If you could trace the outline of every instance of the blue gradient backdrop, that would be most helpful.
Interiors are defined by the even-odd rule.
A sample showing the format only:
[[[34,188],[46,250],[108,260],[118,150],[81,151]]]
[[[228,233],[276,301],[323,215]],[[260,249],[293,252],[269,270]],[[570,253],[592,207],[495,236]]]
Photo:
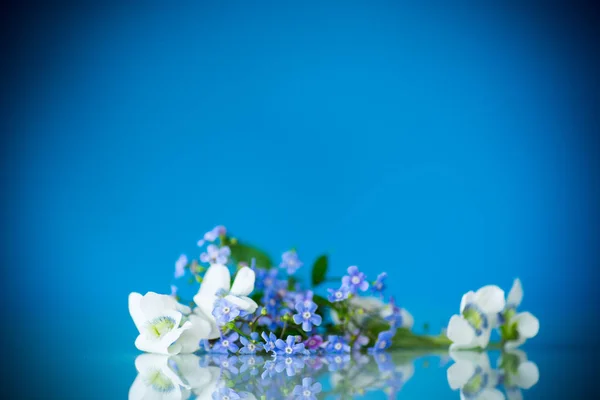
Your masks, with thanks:
[[[524,306],[541,319],[540,346],[594,339],[596,293],[598,190],[596,119],[589,112],[598,81],[592,78],[597,53],[588,53],[585,32],[574,15],[530,7],[437,7],[403,8],[393,2],[348,2],[341,8],[320,2],[204,3],[186,8],[157,5],[142,8],[114,5],[39,11],[19,30],[5,63],[2,159],[3,281],[11,315],[21,326],[43,326],[44,338],[38,339],[38,329],[8,333],[15,346],[51,356],[67,349],[132,351],[136,332],[126,309],[128,292],[169,291],[175,259],[182,252],[198,257],[195,241],[215,224],[225,224],[235,235],[262,246],[275,257],[294,246],[307,264],[324,251],[331,255],[332,274],[340,276],[348,265],[356,264],[372,277],[382,270],[389,272],[391,292],[415,317],[417,330],[427,321],[435,332],[456,312],[462,293],[493,282],[508,290],[514,277],[522,277],[525,290]]]

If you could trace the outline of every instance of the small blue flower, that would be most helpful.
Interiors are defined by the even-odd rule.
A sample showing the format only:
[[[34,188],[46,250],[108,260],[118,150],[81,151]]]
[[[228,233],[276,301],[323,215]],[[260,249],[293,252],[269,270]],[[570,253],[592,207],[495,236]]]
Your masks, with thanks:
[[[322,323],[322,317],[315,313],[317,306],[314,302],[310,301],[301,301],[296,304],[295,308],[298,314],[293,315],[293,319],[296,324],[302,325],[302,329],[306,332],[310,332],[313,325],[318,326]]]
[[[221,225],[215,227],[210,231],[206,232],[203,237],[203,239],[199,240],[197,243],[198,246],[201,247],[208,241],[209,242],[214,242],[219,236],[223,236],[225,235],[227,231],[225,227]]]
[[[330,294],[328,296],[328,300],[333,303],[334,302],[339,302],[347,299],[350,293],[350,291],[347,285],[342,285],[339,289],[335,290],[336,289],[331,289],[329,288],[327,289]]]
[[[387,279],[387,274],[388,273],[385,272],[378,274],[377,278],[373,283],[371,287],[372,291],[377,294],[382,294],[383,292],[386,288],[385,280]]]
[[[300,357],[288,356],[276,356],[275,360],[275,368],[276,372],[280,373],[285,370],[288,377],[294,376],[304,368],[305,364],[304,359]]]
[[[239,333],[234,332],[229,335],[221,338],[218,342],[214,344],[212,348],[212,352],[217,353],[229,353],[227,352],[236,353],[239,349],[235,342],[239,339]]]
[[[255,291],[261,291],[272,287],[277,278],[278,269],[274,268],[268,269],[259,268],[255,268],[256,277],[255,280]]]
[[[218,356],[213,356],[212,360],[214,364],[220,367],[223,372],[228,372],[235,375],[239,374],[239,369],[237,368],[238,358],[235,356],[220,355]]]
[[[282,355],[289,356],[297,354],[305,354],[309,353],[305,349],[305,344],[301,343],[296,344],[296,337],[292,335],[289,335],[285,342],[281,339],[277,339],[275,343],[276,348],[275,350],[276,354]]]
[[[360,330],[356,329],[355,331],[351,332],[352,336],[354,336],[355,337],[352,349],[356,351],[360,351],[364,346],[368,345],[369,341],[368,337],[360,334]]]
[[[241,355],[242,354],[255,354],[258,349],[258,346],[257,341],[259,340],[259,336],[257,332],[254,332],[250,334],[250,336],[251,340],[247,339],[248,338],[241,336],[240,340],[243,346],[240,350]]]
[[[365,274],[359,271],[356,266],[351,266],[347,269],[348,275],[343,277],[342,280],[343,285],[348,286],[351,293],[356,294],[359,290],[363,292],[369,289],[369,284],[366,280]]]
[[[213,392],[212,396],[213,400],[237,400],[241,399],[240,395],[232,389],[230,388],[221,388],[214,392]]]
[[[218,298],[215,302],[215,306],[212,313],[216,320],[218,325],[224,325],[232,321],[240,315],[240,311],[238,307],[224,298]]]
[[[175,270],[174,277],[177,278],[184,276],[185,272],[185,267],[186,267],[188,263],[188,259],[186,255],[182,254],[183,255],[180,255],[175,264]]]
[[[324,357],[328,366],[328,370],[332,372],[337,371],[342,369],[348,365],[351,359],[350,354],[328,354]]]
[[[307,377],[302,379],[302,385],[296,385],[293,391],[293,395],[296,396],[296,400],[317,400],[316,394],[320,393],[322,389],[322,385],[318,382],[313,384],[312,378]]]
[[[292,276],[303,264],[299,259],[297,254],[295,250],[291,250],[282,254],[282,261],[280,264],[280,268],[284,268],[287,269],[287,273]]]
[[[388,331],[384,331],[379,333],[377,341],[373,347],[368,349],[369,353],[376,353],[380,351],[383,351],[387,349],[391,346],[393,337],[394,337],[396,331],[390,330]]]
[[[390,297],[389,304],[393,312],[384,319],[389,322],[391,329],[395,329],[403,327],[403,319],[402,315],[401,308],[397,306],[395,302],[394,297]]]
[[[207,245],[206,251],[200,255],[200,261],[204,263],[219,264],[226,264],[231,253],[230,248],[226,246],[220,248],[213,244]]]
[[[176,297],[177,295],[177,293],[178,289],[176,285],[170,285],[171,289],[171,297]]]
[[[350,347],[342,337],[334,335],[329,335],[325,347],[325,351],[328,353],[347,353],[351,351]]]
[[[262,365],[264,361],[263,357],[252,355],[246,355],[244,356],[240,356],[239,358],[242,364],[240,368],[240,373],[245,373],[243,372],[249,371],[250,375],[254,376],[259,373],[258,367]]]
[[[263,332],[261,335],[264,341],[263,348],[265,352],[275,351],[276,347],[276,341],[278,340],[276,336],[271,331],[267,336],[267,332]]]

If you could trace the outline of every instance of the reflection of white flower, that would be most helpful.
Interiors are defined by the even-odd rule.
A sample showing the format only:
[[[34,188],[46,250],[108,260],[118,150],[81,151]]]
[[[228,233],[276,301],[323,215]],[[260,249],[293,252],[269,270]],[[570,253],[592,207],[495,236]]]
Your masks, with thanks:
[[[486,353],[482,353],[470,351],[465,351],[461,352],[451,352],[450,356],[454,359],[455,363],[447,369],[447,378],[449,385],[452,390],[460,390],[460,398],[463,400],[503,400],[504,396],[502,392],[495,388],[498,382],[498,377],[496,372],[491,369],[488,357]]]
[[[535,363],[527,360],[527,356],[524,352],[517,350],[504,352],[498,361],[498,366],[501,371],[501,380],[505,389],[506,394],[509,400],[518,400],[522,399],[521,389],[527,390],[536,384],[539,379],[539,369]]]
[[[519,279],[515,279],[512,287],[508,295],[505,308],[498,316],[498,321],[500,324],[500,331],[505,343],[505,350],[513,349],[521,345],[528,339],[535,337],[539,330],[539,321],[535,316],[528,312],[517,313],[516,310],[521,303],[523,296],[523,291],[521,283]]]
[[[142,354],[136,358],[135,363],[138,374],[129,391],[129,400],[148,400],[152,399],[171,400],[180,400],[187,398],[181,390],[187,388],[175,371],[169,367],[169,357],[166,355],[150,354]]]
[[[214,339],[220,336],[219,330],[215,319],[212,314],[219,292],[224,291],[226,300],[238,307],[241,311],[252,313],[256,310],[257,304],[251,298],[247,297],[254,289],[255,277],[254,271],[248,267],[244,267],[239,270],[232,285],[229,269],[225,265],[217,264],[213,264],[208,269],[203,277],[203,281],[198,292],[194,297],[194,301],[200,310],[198,314],[207,318],[211,325],[211,329],[208,339]]]
[[[387,304],[378,298],[369,296],[356,296],[349,299],[349,304],[355,308],[363,309],[365,313],[363,314],[356,315],[354,319],[360,324],[371,315],[376,315],[382,318],[387,318],[393,314],[393,307],[389,304]],[[413,316],[404,308],[400,308],[399,312],[402,322],[401,328],[412,329],[414,322]],[[332,309],[331,314],[332,321],[336,324],[341,322],[336,312]],[[353,323],[349,323],[350,327],[355,329],[357,328]]]
[[[496,315],[505,307],[504,291],[497,286],[489,285],[481,288],[476,292],[471,291],[465,294],[462,298],[460,308],[460,315],[453,315],[449,322],[447,330],[447,336],[453,343],[450,349],[470,349],[478,347],[484,348],[488,345],[493,322]]]
[[[184,317],[183,313],[189,313],[191,309],[178,303],[172,296],[162,295],[152,292],[150,292],[143,296],[138,293],[131,293],[129,296],[129,311],[134,322],[139,332],[139,335],[135,342],[136,347],[142,351],[161,354],[176,354],[182,351],[182,346],[175,342],[181,337],[184,332],[192,327],[192,323],[188,321],[181,324]]]
[[[203,400],[212,399],[212,394],[224,384],[220,379],[221,375],[221,371],[219,367],[211,366],[200,367],[200,357],[190,354],[185,354],[171,357],[170,362],[184,382],[187,386],[187,390],[192,392],[195,400]]]

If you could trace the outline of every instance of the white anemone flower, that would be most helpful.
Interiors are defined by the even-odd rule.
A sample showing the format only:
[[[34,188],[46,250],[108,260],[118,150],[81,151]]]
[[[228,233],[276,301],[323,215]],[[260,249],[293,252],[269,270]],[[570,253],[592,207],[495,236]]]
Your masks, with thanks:
[[[378,316],[385,319],[393,314],[393,309],[391,305],[384,303],[380,298],[369,296],[355,296],[348,300],[352,307],[363,309],[365,313],[356,315],[354,319],[357,323],[362,324],[369,316],[369,314]],[[414,322],[413,316],[404,308],[400,308],[399,311],[402,323],[400,327],[409,329],[412,329]],[[340,323],[339,317],[336,311],[332,309],[331,314],[332,321],[336,324]],[[351,329],[357,329],[357,328],[352,321],[349,325]]]
[[[135,325],[139,332],[139,336],[135,339],[135,346],[140,350],[145,352],[170,355],[180,353],[183,347],[175,342],[181,337],[184,332],[192,327],[191,321],[184,321],[184,314],[189,313],[190,308],[180,304],[171,296],[158,294],[153,292],[149,292],[143,296],[138,293],[131,293],[128,300],[130,313]]]
[[[514,282],[512,287],[507,297],[506,306],[502,312],[498,314],[498,318],[500,332],[505,343],[504,347],[508,350],[516,348],[523,344],[528,339],[535,337],[539,331],[539,320],[532,314],[528,312],[523,312],[517,313],[517,307],[521,304],[523,296],[523,289],[520,281],[517,277]]]
[[[228,301],[236,306],[242,311],[249,313],[254,313],[257,308],[257,303],[247,296],[253,291],[255,282],[255,272],[248,267],[244,267],[239,270],[232,285],[229,269],[224,265],[218,264],[214,264],[209,267],[204,276],[202,283],[198,292],[193,299],[198,306],[203,316],[207,318],[211,325],[211,330],[208,338],[213,339],[218,338],[220,334],[215,318],[212,314],[216,300],[218,299],[218,293],[222,291],[225,293],[224,298]]]
[[[484,352],[463,351],[459,352],[451,352],[450,355],[455,362],[447,371],[447,378],[449,386],[453,390],[460,390],[460,400],[504,400],[504,395],[500,390],[496,389],[498,382],[498,373],[491,369],[488,355]]]
[[[460,315],[453,315],[448,323],[447,334],[448,338],[453,342],[450,348],[451,350],[481,348],[485,348],[489,342],[492,326],[497,314],[505,308],[504,291],[497,286],[489,285],[481,288],[476,292],[471,291],[465,294],[462,298],[460,308]]]
[[[509,400],[521,400],[523,397],[521,391],[522,389],[527,390],[534,386],[539,381],[539,369],[535,363],[527,360],[527,356],[523,351],[517,350],[511,350],[503,353],[498,361],[498,365],[501,372],[501,379],[507,396]]]
[[[142,354],[136,358],[135,364],[138,374],[129,390],[129,400],[153,400],[157,399],[164,400],[182,400],[190,396],[186,392],[187,386],[173,369],[169,365],[169,356],[157,354]]]

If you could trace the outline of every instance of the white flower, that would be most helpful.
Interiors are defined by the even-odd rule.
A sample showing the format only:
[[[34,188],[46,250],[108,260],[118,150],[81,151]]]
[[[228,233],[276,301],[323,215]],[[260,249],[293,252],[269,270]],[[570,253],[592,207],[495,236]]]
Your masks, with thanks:
[[[495,388],[498,382],[498,376],[497,372],[491,369],[487,353],[483,352],[464,351],[462,352],[451,352],[450,355],[455,363],[447,369],[447,378],[449,385],[452,390],[460,390],[460,398],[463,400],[503,400],[504,396],[502,392]]]
[[[187,387],[183,391],[189,395],[189,392],[194,395],[194,400],[205,400],[212,399],[212,394],[225,383],[221,380],[221,368],[214,366],[201,367],[200,357],[190,354],[172,356],[170,360],[176,368],[184,383]]]
[[[523,398],[521,391],[523,389],[527,390],[534,386],[539,381],[539,369],[535,363],[527,360],[527,356],[524,352],[517,350],[511,350],[503,353],[498,361],[498,365],[502,372],[502,380],[507,397],[511,400],[519,400]]]
[[[235,305],[242,311],[252,313],[256,311],[257,305],[253,300],[247,297],[254,289],[255,277],[254,271],[248,267],[244,267],[239,270],[232,285],[229,269],[225,265],[217,264],[213,264],[208,269],[203,277],[203,281],[198,292],[194,297],[194,301],[198,306],[202,315],[211,323],[211,329],[208,339],[214,339],[220,336],[219,330],[215,319],[212,313],[214,309],[215,302],[218,298],[217,293],[223,290],[226,294],[225,299]]]
[[[191,312],[190,308],[180,304],[172,297],[151,292],[143,296],[138,293],[130,293],[128,301],[130,314],[139,332],[139,335],[135,342],[136,347],[142,351],[161,354],[178,354],[182,349],[181,345],[175,343],[185,331],[192,327],[192,323],[188,321],[182,322],[185,314]]]
[[[523,296],[523,291],[521,283],[519,279],[515,279],[512,287],[508,295],[505,308],[498,316],[498,322],[501,324],[499,329],[503,339],[505,342],[504,346],[506,350],[517,348],[527,340],[536,336],[539,330],[539,320],[532,314],[528,312],[517,313],[516,309],[521,303]]]
[[[189,397],[184,394],[187,387],[176,373],[169,366],[169,356],[156,354],[142,354],[136,358],[135,363],[138,374],[129,391],[129,400],[155,399],[168,400],[181,400]]]
[[[378,316],[385,319],[393,314],[393,307],[389,304],[384,303],[383,301],[376,297],[364,296],[356,296],[348,300],[350,305],[354,307],[363,309],[366,313],[357,315],[354,317],[355,321],[361,324],[370,316],[367,314],[378,315]],[[414,322],[413,316],[404,308],[400,308],[399,312],[401,317],[402,323],[401,327],[403,328],[412,329]],[[331,310],[331,317],[334,324],[338,324],[341,322],[336,311]],[[349,323],[350,328],[357,329],[357,328],[353,323]]]
[[[453,315],[448,323],[447,334],[448,338],[453,342],[450,348],[451,350],[462,349],[485,348],[489,342],[492,326],[495,316],[505,307],[504,291],[497,286],[489,285],[481,288],[476,292],[471,291],[465,294],[462,298],[460,308],[460,315]]]

